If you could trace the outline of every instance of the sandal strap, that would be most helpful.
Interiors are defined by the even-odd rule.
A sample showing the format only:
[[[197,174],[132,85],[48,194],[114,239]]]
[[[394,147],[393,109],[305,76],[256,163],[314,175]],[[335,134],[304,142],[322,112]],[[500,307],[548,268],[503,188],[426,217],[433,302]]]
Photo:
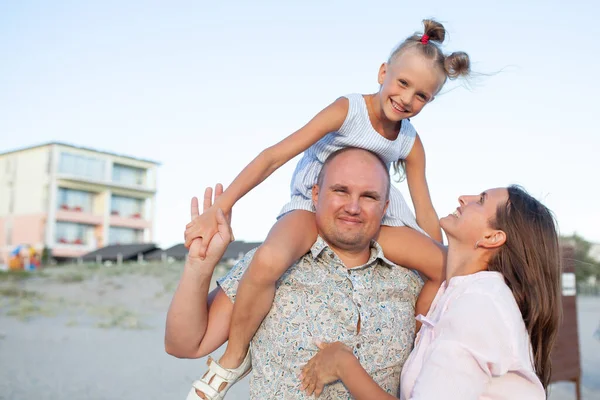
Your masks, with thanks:
[[[236,379],[236,375],[240,375],[239,374],[244,371],[237,371],[237,369],[227,369],[221,366],[213,359],[209,366],[209,370],[213,372],[217,376],[228,382]]]
[[[192,385],[193,387],[192,391],[196,398],[201,399],[194,390],[196,389],[202,392],[205,396],[207,400],[217,400],[221,398],[219,392],[209,384],[199,380],[195,380]]]

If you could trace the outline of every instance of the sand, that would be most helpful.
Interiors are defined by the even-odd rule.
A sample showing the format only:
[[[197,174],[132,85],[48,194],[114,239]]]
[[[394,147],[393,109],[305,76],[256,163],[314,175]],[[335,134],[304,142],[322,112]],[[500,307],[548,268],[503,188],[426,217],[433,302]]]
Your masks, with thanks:
[[[182,264],[160,265],[140,265],[106,266],[73,266],[47,269],[29,274],[0,274],[0,399],[20,400],[37,399],[41,400],[76,399],[104,400],[113,399],[185,399],[192,380],[205,371],[205,360],[180,360],[165,354],[163,345],[164,329],[166,312],[182,268]],[[600,399],[600,341],[593,336],[600,320],[600,298],[583,297],[578,300],[580,342],[582,350],[583,384],[583,399]],[[550,400],[575,399],[574,385],[567,383],[557,383],[551,387]],[[231,389],[228,399],[248,399],[248,378]],[[220,268],[215,275],[222,275],[226,269]]]

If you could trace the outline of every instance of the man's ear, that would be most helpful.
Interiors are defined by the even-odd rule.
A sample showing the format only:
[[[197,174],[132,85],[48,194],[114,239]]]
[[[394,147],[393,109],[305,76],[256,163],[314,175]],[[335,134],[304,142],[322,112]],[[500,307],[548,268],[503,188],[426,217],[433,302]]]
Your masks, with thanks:
[[[319,187],[316,183],[312,188],[312,201],[315,208],[316,208],[318,202],[319,188]]]
[[[384,210],[383,208],[382,219],[384,215],[385,216],[387,210],[389,205],[390,200],[389,199],[385,201]]]

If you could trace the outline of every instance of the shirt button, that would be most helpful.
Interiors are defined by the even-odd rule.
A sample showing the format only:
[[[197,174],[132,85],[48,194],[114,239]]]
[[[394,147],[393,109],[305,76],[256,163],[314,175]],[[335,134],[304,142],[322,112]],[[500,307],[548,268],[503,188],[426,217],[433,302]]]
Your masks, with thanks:
[[[356,346],[357,349],[360,349],[361,348],[361,344],[359,342]]]
[[[359,309],[361,306],[361,304],[359,302],[358,305]]]

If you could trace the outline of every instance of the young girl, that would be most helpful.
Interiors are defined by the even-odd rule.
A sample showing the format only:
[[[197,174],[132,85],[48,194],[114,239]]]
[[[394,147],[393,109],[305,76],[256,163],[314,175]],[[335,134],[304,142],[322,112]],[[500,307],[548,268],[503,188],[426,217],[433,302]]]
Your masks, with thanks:
[[[293,175],[291,201],[283,207],[276,223],[256,253],[239,287],[233,313],[227,349],[219,362],[209,360],[210,371],[203,379],[203,398],[221,399],[230,386],[250,370],[248,344],[272,305],[277,280],[298,259],[310,249],[317,237],[311,193],[324,160],[334,151],[349,146],[372,150],[397,171],[404,169],[416,215],[416,220],[399,191],[392,186],[389,206],[378,238],[387,258],[399,265],[420,271],[428,280],[417,304],[417,313],[425,313],[441,282],[445,253],[441,245],[442,237],[438,219],[431,201],[425,175],[425,153],[420,139],[409,120],[431,102],[447,80],[469,74],[469,59],[466,53],[460,52],[445,56],[436,43],[444,42],[445,28],[433,20],[424,20],[424,34],[411,36],[398,46],[378,71],[379,92],[370,95],[352,94],[338,99],[319,113],[306,125],[279,143],[265,150],[244,169],[210,209],[188,224],[185,235],[187,248],[193,240],[201,240],[204,251],[217,229],[216,210],[228,212],[238,200],[296,155],[305,152]]]

